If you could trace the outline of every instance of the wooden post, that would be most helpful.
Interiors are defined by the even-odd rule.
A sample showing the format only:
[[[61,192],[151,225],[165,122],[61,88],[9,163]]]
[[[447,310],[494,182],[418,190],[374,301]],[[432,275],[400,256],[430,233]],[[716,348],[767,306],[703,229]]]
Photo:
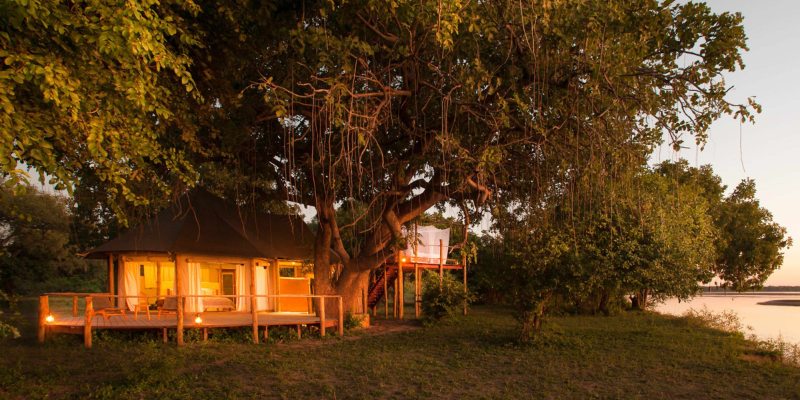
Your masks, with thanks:
[[[323,338],[326,334],[325,313],[325,298],[323,297],[319,297],[320,325],[320,334]]]
[[[263,335],[263,338],[266,344],[267,340],[268,342],[269,336],[268,329],[268,325],[265,321],[265,327]]]
[[[271,261],[271,267],[270,272],[272,273],[275,284],[275,294],[279,296],[281,295],[280,288],[280,271],[278,262],[277,258]],[[277,313],[281,311],[281,297],[275,297],[274,309]]]
[[[108,254],[108,291],[110,295],[115,295],[115,286],[114,282],[115,278],[114,269],[114,259],[113,254]],[[117,303],[115,301],[116,298],[112,297],[112,304],[116,305]]]
[[[399,278],[396,278],[393,285],[393,318],[397,318],[398,316],[398,290],[399,292],[398,286]]]
[[[250,259],[250,270],[251,274],[250,285],[251,313],[252,319],[253,341],[255,344],[259,344],[258,319],[257,307],[256,288],[256,264],[255,259]]]
[[[176,341],[178,346],[184,346],[184,304],[183,281],[185,280],[184,273],[186,267],[187,261],[185,256],[178,254],[175,259],[176,270],[175,273],[175,280],[177,299],[177,308],[176,312],[177,322]]]
[[[414,274],[415,282],[415,318],[419,319],[420,315],[421,298],[420,291],[420,272],[419,267],[417,263],[415,263],[415,270]]]
[[[468,306],[466,298],[467,293],[468,295],[467,280],[467,268],[466,255],[463,255],[462,258],[463,278],[463,282],[465,298],[463,311],[463,315],[467,315]]]
[[[440,252],[439,253],[440,257],[439,262],[439,273],[440,287],[441,287],[443,280],[443,270],[444,256],[445,258],[444,252],[443,241],[441,238],[439,241]]]
[[[156,275],[157,273],[156,282],[156,300],[157,302],[160,298],[162,289],[162,275],[161,262],[159,261],[160,262],[156,262]]]
[[[73,296],[72,299],[72,313],[73,317],[77,317],[78,315],[78,296]]]
[[[340,295],[338,298],[338,335],[343,338],[344,330],[344,318],[343,303],[343,299]]]
[[[398,318],[403,320],[404,316],[404,295],[403,270],[401,266],[398,271],[398,288],[399,286],[398,295]]]
[[[49,298],[47,295],[39,296],[39,310],[38,333],[37,337],[39,343],[44,343],[46,338],[47,324],[46,318],[49,314]]]
[[[301,339],[301,325],[299,324],[295,327],[297,327],[297,333],[298,339]]]
[[[168,343],[168,332],[167,328],[162,328],[162,331],[163,343]]]
[[[206,342],[208,341],[208,328],[204,327],[203,329],[202,327],[203,337],[203,341]]]
[[[383,297],[384,295],[385,314],[385,318],[388,319],[388,274],[387,276],[388,270],[386,264],[384,264],[384,275],[383,279],[384,287],[384,292]]]
[[[176,315],[177,319],[176,334],[176,342],[178,346],[184,346],[184,298],[181,294],[177,298],[177,306]]]
[[[84,344],[86,348],[92,348],[92,321],[94,314],[93,308],[92,297],[88,295],[85,299],[85,312],[84,335]]]

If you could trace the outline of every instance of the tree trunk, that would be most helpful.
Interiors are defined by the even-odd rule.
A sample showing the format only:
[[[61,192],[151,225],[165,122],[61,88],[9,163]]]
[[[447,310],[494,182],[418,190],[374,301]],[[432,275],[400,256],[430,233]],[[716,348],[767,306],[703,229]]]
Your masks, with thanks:
[[[632,309],[644,311],[647,307],[648,303],[649,289],[644,289],[635,293],[634,295],[630,296]]]
[[[610,311],[608,307],[609,295],[608,291],[603,290],[600,294],[598,309],[601,312],[605,315],[610,315]]]
[[[335,292],[343,297],[343,306],[345,312],[360,313],[366,313],[366,310],[362,310],[362,288],[368,291],[369,283],[369,278],[371,269],[362,270],[351,267],[345,266],[336,284]]]

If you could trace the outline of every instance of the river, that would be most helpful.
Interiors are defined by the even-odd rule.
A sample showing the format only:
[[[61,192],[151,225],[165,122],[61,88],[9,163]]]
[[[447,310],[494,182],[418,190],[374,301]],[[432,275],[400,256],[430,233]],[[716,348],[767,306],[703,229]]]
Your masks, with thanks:
[[[765,292],[761,293],[727,295],[706,293],[689,301],[680,302],[676,299],[670,299],[656,307],[657,311],[668,314],[681,315],[690,309],[701,309],[705,307],[716,314],[725,311],[732,311],[736,313],[744,326],[752,329],[745,332],[747,334],[754,334],[761,339],[775,339],[780,337],[787,342],[800,344],[800,306],[763,305],[758,303],[777,300],[791,300],[800,303],[800,293],[796,292],[776,293]]]

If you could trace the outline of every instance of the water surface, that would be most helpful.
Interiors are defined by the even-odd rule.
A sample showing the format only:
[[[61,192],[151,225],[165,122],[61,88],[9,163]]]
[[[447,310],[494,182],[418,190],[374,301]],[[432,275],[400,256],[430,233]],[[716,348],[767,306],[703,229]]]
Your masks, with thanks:
[[[680,302],[676,299],[671,299],[655,307],[658,312],[676,315],[681,315],[690,309],[702,309],[706,307],[713,312],[733,311],[738,315],[743,325],[753,329],[744,333],[751,333],[763,339],[773,339],[781,337],[785,341],[800,344],[800,307],[796,306],[761,305],[757,303],[775,300],[800,300],[800,293],[792,292],[790,293],[765,293],[729,295],[705,294],[697,297],[687,302]]]

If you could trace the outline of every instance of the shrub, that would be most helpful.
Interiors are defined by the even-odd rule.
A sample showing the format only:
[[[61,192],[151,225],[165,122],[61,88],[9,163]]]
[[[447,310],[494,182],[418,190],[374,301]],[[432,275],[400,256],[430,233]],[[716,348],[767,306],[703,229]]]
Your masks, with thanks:
[[[454,278],[451,274],[445,273],[440,281],[438,274],[430,271],[425,271],[423,275],[423,287],[422,300],[423,322],[427,324],[433,323],[449,317],[457,315],[463,308],[465,302],[469,303],[473,300],[473,296],[469,293],[465,291],[463,284]]]
[[[0,319],[0,340],[13,339],[21,337],[19,329],[12,324],[19,316],[18,303],[19,299],[18,296],[9,295],[2,291],[0,291],[0,301],[3,301],[0,305],[0,318],[6,316],[3,309],[7,310],[9,315],[11,315],[11,322]]]
[[[781,337],[774,339],[762,339],[753,334],[746,334],[746,331],[753,331],[752,327],[743,325],[738,315],[733,311],[725,311],[716,313],[705,307],[701,309],[691,309],[684,313],[684,317],[690,322],[715,329],[742,336],[754,344],[756,350],[759,354],[768,355],[780,361],[791,365],[800,366],[800,344],[788,342]]]
[[[19,338],[21,335],[18,329],[11,325],[7,324],[3,322],[0,322],[0,340],[15,339]]]
[[[361,327],[363,322],[364,317],[353,313],[348,311],[344,317],[344,329],[349,330]]]

